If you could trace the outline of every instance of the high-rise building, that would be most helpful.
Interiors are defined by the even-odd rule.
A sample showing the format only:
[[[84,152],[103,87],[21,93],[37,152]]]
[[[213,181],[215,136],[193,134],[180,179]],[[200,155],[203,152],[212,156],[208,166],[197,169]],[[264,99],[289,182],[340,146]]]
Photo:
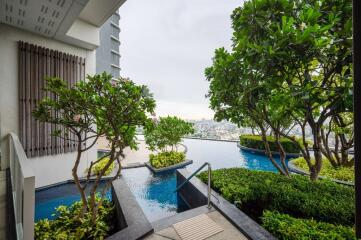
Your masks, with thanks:
[[[120,29],[119,24],[120,18],[119,13],[117,10],[103,25],[100,30],[100,45],[96,51],[96,72],[101,73],[105,71],[108,73],[112,74],[113,78],[118,78],[120,74],[120,65],[119,67],[120,57],[119,48],[120,44],[119,37]]]

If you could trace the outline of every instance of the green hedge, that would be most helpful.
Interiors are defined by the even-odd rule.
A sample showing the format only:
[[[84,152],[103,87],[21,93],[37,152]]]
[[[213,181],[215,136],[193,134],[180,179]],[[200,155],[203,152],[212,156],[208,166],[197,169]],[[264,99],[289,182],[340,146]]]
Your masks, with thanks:
[[[250,148],[265,150],[264,144],[260,135],[240,135],[240,145]],[[298,153],[300,152],[299,148],[295,143],[288,139],[284,137],[280,137],[280,141],[286,153]],[[278,148],[274,137],[268,136],[267,139],[268,140],[271,151],[273,151],[278,152]]]
[[[294,218],[286,214],[282,214],[277,212],[266,211],[262,218],[262,225],[270,232],[276,237],[282,240],[289,240],[312,239],[323,240],[338,239],[342,239],[347,240],[356,239],[354,229],[353,227],[338,225],[323,222],[319,222],[312,219],[300,219]]]
[[[325,180],[320,180],[312,183],[307,177],[296,175],[289,178],[282,175],[270,172],[254,171],[241,168],[232,168],[230,169],[222,169],[213,171],[212,188],[218,192],[229,201],[236,204],[239,208],[259,222],[264,210],[277,211],[288,214],[294,217],[307,218],[313,218],[317,220],[337,224],[350,225],[354,224],[355,211],[354,196],[354,189],[350,187],[344,186]],[[207,174],[202,172],[199,176],[202,181],[207,182]]]
[[[178,163],[183,162],[185,159],[185,154],[182,152],[168,151],[170,152],[162,152],[158,154],[150,154],[149,156],[150,160],[150,164],[155,168],[162,168],[177,164]]]
[[[354,171],[354,167],[344,167],[334,168],[331,164],[327,158],[324,158],[322,164],[322,168],[320,172],[320,176],[336,179],[344,181],[354,182],[354,178],[355,174]],[[293,159],[292,162],[295,166],[309,173],[309,169],[307,164],[304,158],[302,157],[298,157],[300,158]]]

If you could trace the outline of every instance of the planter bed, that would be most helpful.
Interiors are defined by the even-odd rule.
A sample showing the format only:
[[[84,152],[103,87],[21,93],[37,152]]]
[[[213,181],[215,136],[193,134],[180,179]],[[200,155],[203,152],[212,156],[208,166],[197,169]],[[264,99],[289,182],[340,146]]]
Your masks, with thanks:
[[[266,151],[264,150],[251,148],[240,145],[240,143],[237,143],[237,145],[241,150],[259,154],[266,155]],[[298,153],[286,153],[286,158],[295,158],[300,156],[300,154]],[[279,152],[270,151],[273,157],[278,157],[280,156]]]
[[[177,164],[162,168],[155,168],[148,162],[145,163],[145,167],[146,165],[151,171],[155,173],[159,173],[168,171],[175,170],[179,168],[182,168],[188,165],[193,163],[193,160],[186,160],[182,162]]]

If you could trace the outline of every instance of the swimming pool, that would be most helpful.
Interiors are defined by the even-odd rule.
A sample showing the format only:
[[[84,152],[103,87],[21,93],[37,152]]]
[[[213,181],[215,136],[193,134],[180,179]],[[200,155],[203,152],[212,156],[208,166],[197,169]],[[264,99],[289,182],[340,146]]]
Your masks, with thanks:
[[[176,178],[175,171],[165,173],[153,174],[146,166],[141,168],[127,169],[122,170],[122,177],[124,178],[142,209],[150,222],[158,220],[165,217],[171,216],[188,209],[186,203],[174,191],[176,187]],[[210,162],[213,169],[240,167],[256,170],[270,171],[277,172],[276,168],[271,163],[266,156],[250,152],[242,151],[238,148],[236,142],[230,142],[190,139],[184,139],[183,143],[188,147],[187,158],[192,159],[194,162],[186,167],[190,172],[194,171],[205,162]],[[52,216],[53,209],[61,204],[68,205],[80,199],[77,193],[74,185],[65,184],[36,192],[36,220]],[[108,195],[110,199],[110,192]]]

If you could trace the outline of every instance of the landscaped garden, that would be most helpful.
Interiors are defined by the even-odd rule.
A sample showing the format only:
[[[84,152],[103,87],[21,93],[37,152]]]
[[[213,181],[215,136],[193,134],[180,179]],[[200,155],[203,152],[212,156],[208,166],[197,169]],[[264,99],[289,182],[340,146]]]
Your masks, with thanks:
[[[35,224],[35,239],[103,239],[114,232],[116,222],[113,218],[115,209],[112,202],[107,199],[106,195],[110,188],[112,181],[119,177],[121,168],[120,160],[124,158],[123,152],[126,147],[137,149],[136,134],[136,127],[141,126],[145,127],[153,124],[150,116],[154,114],[155,102],[146,86],[137,85],[128,79],[122,78],[114,80],[111,75],[104,73],[91,76],[87,75],[87,81],[81,81],[72,86],[67,86],[65,82],[58,78],[48,78],[44,90],[46,94],[54,96],[53,98],[46,97],[41,101],[33,112],[34,117],[41,122],[53,124],[57,126],[52,134],[67,141],[77,142],[77,150],[72,171],[73,180],[81,199],[70,206],[58,206],[54,220],[41,220]],[[110,151],[104,154],[90,163],[83,176],[79,172],[79,166],[82,155],[95,145],[99,137],[105,137],[109,144]]]
[[[310,181],[308,177],[302,176],[295,176],[289,177],[270,172],[254,171],[238,168],[216,170],[212,172],[212,189],[218,192],[225,198],[266,228],[270,232],[280,239],[355,239],[354,232],[355,202],[353,188],[324,180],[314,181]],[[199,176],[202,181],[206,183],[208,178],[207,172],[203,172]]]
[[[244,2],[243,6],[234,10],[231,16],[233,32],[231,49],[220,48],[216,49],[212,65],[205,70],[205,75],[210,84],[208,95],[210,102],[210,106],[215,112],[215,119],[219,121],[228,120],[240,126],[255,129],[258,135],[240,136],[240,145],[250,148],[263,150],[277,170],[279,174],[241,169],[231,169],[217,170],[213,172],[212,188],[253,218],[279,239],[355,239],[354,228],[355,207],[354,187],[344,186],[329,180],[320,180],[320,176],[347,181],[353,181],[355,157],[350,153],[354,145],[353,114],[352,46],[352,0],[291,1],[275,0],[251,0]],[[299,176],[291,173],[287,165],[287,153],[300,153],[300,158],[294,160],[294,164],[309,174],[309,176]],[[275,161],[274,152],[278,153],[281,161]],[[203,172],[201,179],[206,182],[207,175]]]
[[[154,124],[148,125],[145,129],[144,134],[146,143],[150,150],[158,152],[149,155],[149,162],[152,167],[159,169],[168,167],[184,162],[186,159],[186,152],[179,152],[178,149],[180,143],[183,137],[194,132],[192,124],[185,121],[177,117],[167,116],[169,117],[160,117],[159,120],[155,120]]]
[[[210,85],[208,96],[217,121],[228,120],[240,126],[256,129],[259,135],[244,135],[240,137],[240,144],[249,148],[261,149],[279,173],[255,171],[239,168],[213,170],[212,188],[280,239],[355,239],[354,229],[355,207],[354,188],[336,183],[320,176],[353,182],[354,157],[349,152],[353,147],[352,62],[351,45],[352,39],[351,0],[288,1],[284,0],[249,0],[243,6],[235,9],[231,17],[233,30],[233,44],[230,51],[221,48],[216,50],[212,65],[204,72]],[[59,207],[56,219],[39,221],[36,225],[36,237],[40,239],[65,236],[71,239],[103,238],[111,234],[115,227],[112,222],[114,205],[105,198],[106,190],[110,188],[110,183],[120,175],[120,161],[124,156],[124,148],[137,149],[136,127],[141,126],[145,132],[145,140],[150,150],[155,151],[149,157],[149,164],[156,169],[171,167],[185,162],[186,154],[178,149],[182,137],[193,132],[192,125],[176,117],[151,118],[154,113],[155,101],[145,86],[139,86],[127,79],[112,80],[112,76],[105,74],[88,76],[88,82],[81,82],[70,88],[58,78],[48,79],[45,90],[56,98],[43,100],[33,113],[39,121],[62,126],[65,131],[55,131],[53,135],[71,141],[75,141],[79,144],[72,174],[82,200],[69,207]],[[105,137],[109,142],[110,151],[91,163],[85,174],[85,182],[79,181],[78,168],[82,154],[93,147],[99,137]],[[294,175],[290,172],[286,162],[288,153],[300,154],[300,158],[293,160],[296,166],[308,172],[309,176]],[[101,181],[110,173],[111,177],[104,189],[98,188]],[[199,176],[202,181],[207,182],[207,174],[202,172]],[[274,152],[278,153],[279,161],[275,161]],[[75,136],[75,140],[69,138],[69,133]],[[86,192],[87,185],[91,191]]]

